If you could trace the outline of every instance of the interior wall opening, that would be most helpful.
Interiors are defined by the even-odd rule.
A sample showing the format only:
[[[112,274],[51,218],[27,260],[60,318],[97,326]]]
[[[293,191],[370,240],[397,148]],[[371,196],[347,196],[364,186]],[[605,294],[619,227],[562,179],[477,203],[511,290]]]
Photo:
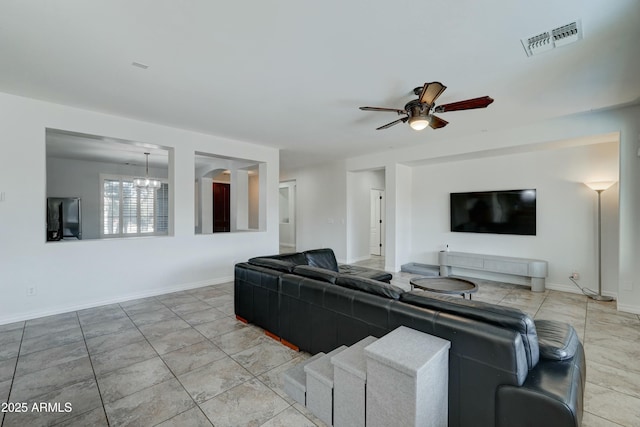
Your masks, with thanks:
[[[195,175],[194,187],[195,191],[195,234],[207,234],[246,231],[264,230],[264,209],[261,197],[266,191],[266,163],[251,160],[221,156],[210,153],[196,152],[194,165]]]
[[[172,207],[173,187],[169,181],[169,170],[172,165],[172,149],[148,143],[47,128],[45,134],[46,158],[46,202],[45,206],[46,228],[45,239],[49,242],[111,238],[123,238],[149,236],[164,236],[173,234],[173,216]]]
[[[349,212],[348,217],[348,259],[352,262],[357,262],[374,258],[383,265],[386,252],[386,231],[385,168],[349,172],[348,183],[349,188],[347,204]]]

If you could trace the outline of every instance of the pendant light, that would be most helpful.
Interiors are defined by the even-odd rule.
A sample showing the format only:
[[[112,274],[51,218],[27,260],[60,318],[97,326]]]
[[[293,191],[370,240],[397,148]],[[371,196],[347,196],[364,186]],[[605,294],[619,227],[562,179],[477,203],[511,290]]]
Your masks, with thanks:
[[[135,178],[133,181],[134,186],[138,187],[151,188],[160,188],[162,183],[158,180],[149,178],[149,160],[148,160],[150,153],[145,151],[146,161],[146,173],[145,178]]]

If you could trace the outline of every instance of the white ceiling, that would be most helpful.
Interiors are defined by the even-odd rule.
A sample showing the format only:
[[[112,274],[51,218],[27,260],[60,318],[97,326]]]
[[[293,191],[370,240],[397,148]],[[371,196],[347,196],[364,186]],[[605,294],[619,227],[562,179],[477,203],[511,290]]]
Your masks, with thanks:
[[[281,165],[287,168],[369,152],[397,148],[504,128],[590,110],[637,102],[640,97],[640,0],[501,0],[323,1],[275,0],[271,1],[151,0],[3,0],[0,4],[0,91],[281,148]],[[392,113],[363,112],[357,108],[364,105],[400,108],[413,97],[410,90],[428,81],[440,81],[448,87],[437,104],[488,95],[496,100],[488,109],[445,113],[440,116],[451,123],[444,129],[414,132],[405,123],[379,132],[374,128],[398,118]],[[584,40],[528,58],[519,40],[578,19],[582,21]],[[150,65],[145,71],[130,64],[135,61]]]
[[[168,170],[168,162],[169,150],[151,145],[93,135],[89,135],[52,129],[46,129],[46,153],[47,157],[114,163],[136,166],[143,166],[147,163],[145,153],[149,153],[149,166]]]

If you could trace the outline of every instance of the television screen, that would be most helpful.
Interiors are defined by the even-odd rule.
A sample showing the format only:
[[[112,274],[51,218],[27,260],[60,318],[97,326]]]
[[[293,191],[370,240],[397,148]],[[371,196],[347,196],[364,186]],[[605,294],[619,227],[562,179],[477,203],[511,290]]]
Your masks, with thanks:
[[[536,189],[531,189],[518,190],[456,193],[450,193],[451,231],[458,232],[491,233],[498,234],[536,235]]]

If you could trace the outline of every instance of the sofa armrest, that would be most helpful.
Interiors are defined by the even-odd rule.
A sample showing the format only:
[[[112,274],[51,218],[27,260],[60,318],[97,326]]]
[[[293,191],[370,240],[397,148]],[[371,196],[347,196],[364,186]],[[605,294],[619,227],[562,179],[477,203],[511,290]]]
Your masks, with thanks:
[[[583,347],[579,344],[572,359],[561,361],[542,359],[534,369],[530,370],[525,382],[520,388],[508,385],[500,386],[497,391],[496,408],[496,426],[505,427],[532,425],[541,425],[553,427],[580,427],[583,413],[583,399],[585,383],[586,365]]]
[[[237,263],[234,269],[234,311],[237,316],[277,335],[279,332],[278,305],[280,289],[280,277],[284,274],[276,270],[246,263]]]
[[[571,325],[563,322],[548,320],[535,320],[535,324],[537,332],[540,354],[542,358],[553,360],[565,360],[570,359],[574,356],[577,349],[580,344],[579,339],[575,330]]]

